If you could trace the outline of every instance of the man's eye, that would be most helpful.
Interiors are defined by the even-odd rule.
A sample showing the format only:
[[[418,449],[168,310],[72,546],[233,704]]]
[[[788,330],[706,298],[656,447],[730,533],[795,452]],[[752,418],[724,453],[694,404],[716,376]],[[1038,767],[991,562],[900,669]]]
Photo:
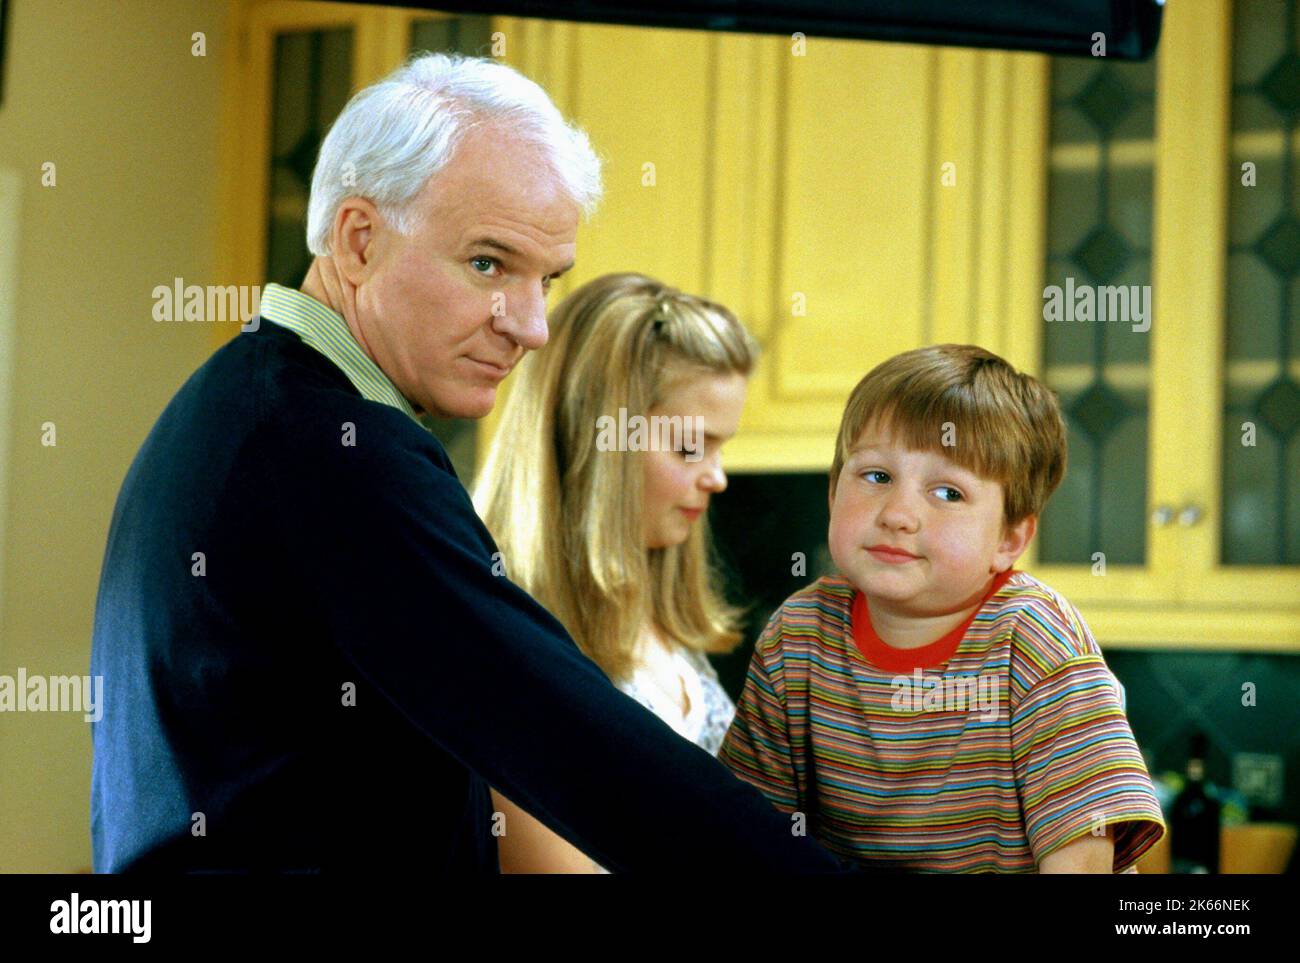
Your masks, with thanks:
[[[863,477],[869,481],[876,484],[883,484],[889,481],[889,476],[886,472],[879,470],[868,470],[862,473]],[[871,477],[877,475],[879,479]]]
[[[961,501],[964,497],[960,491],[949,486],[940,486],[934,490],[939,493],[941,500],[952,502]],[[949,495],[942,494],[949,493]]]
[[[496,265],[495,259],[488,257],[476,257],[471,260],[471,264],[478,273],[486,273],[488,269]],[[480,268],[480,265],[487,265],[488,268]]]

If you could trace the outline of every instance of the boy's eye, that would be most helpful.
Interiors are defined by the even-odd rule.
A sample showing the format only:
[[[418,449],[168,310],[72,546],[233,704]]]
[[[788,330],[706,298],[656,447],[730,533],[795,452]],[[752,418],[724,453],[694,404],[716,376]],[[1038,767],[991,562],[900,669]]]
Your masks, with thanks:
[[[865,478],[870,482],[877,484],[882,484],[887,483],[890,479],[889,475],[885,472],[880,470],[867,470],[861,474]]]
[[[472,258],[470,263],[478,273],[486,273],[489,268],[497,264],[496,259],[481,256]],[[488,268],[480,268],[479,265],[487,265]]]
[[[945,501],[954,502],[961,501],[964,497],[960,491],[949,486],[940,486],[934,490],[939,493],[940,499]]]

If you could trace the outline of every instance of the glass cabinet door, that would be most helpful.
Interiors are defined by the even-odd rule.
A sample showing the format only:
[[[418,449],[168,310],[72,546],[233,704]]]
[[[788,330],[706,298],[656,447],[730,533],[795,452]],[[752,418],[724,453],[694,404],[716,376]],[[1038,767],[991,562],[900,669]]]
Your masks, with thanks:
[[[1157,222],[1162,267],[1157,271],[1156,379],[1182,388],[1161,415],[1160,432],[1170,438],[1160,467],[1166,479],[1159,501],[1173,509],[1173,519],[1161,534],[1179,549],[1183,596],[1190,610],[1204,610],[1213,631],[1259,648],[1300,648],[1300,568],[1297,564],[1296,401],[1295,313],[1300,240],[1296,206],[1297,106],[1300,96],[1296,0],[1205,0],[1170,18],[1170,40],[1185,53],[1161,77],[1162,89],[1179,90],[1161,117],[1162,159],[1168,166]],[[1204,382],[1188,372],[1214,372]]]
[[[1203,296],[1215,309],[1209,339],[1222,375],[1214,390],[1190,401],[1216,445],[1206,446],[1203,470],[1213,483],[1186,507],[1206,510],[1187,519],[1191,565],[1186,590],[1202,602],[1236,610],[1244,623],[1270,645],[1294,644],[1300,633],[1300,392],[1297,319],[1300,305],[1300,7],[1298,0],[1212,0],[1196,7],[1203,29],[1221,26],[1223,41],[1215,50],[1198,34],[1204,70],[1199,81],[1212,111],[1195,113],[1201,120],[1200,142],[1186,146],[1199,151],[1216,148],[1221,162],[1215,169],[1187,162],[1188,190],[1198,190],[1214,212],[1223,243],[1204,253],[1177,236],[1171,258],[1183,257],[1214,284]]]
[[[1042,516],[1031,566],[1035,573],[1079,603],[1175,598],[1178,588],[1175,572],[1156,563],[1149,538],[1152,377],[1151,310],[1156,152],[1157,62],[1119,62],[1103,58],[1054,57],[1049,61],[1045,225],[1038,343],[1038,373],[1060,399],[1068,436],[1068,471]]]
[[[1116,63],[1102,59],[1059,58],[1053,62],[1048,189],[1046,284],[1060,289],[1062,315],[1043,322],[1042,379],[1059,394],[1069,433],[1069,472],[1041,519],[1039,564],[1093,564],[1096,553],[1103,554],[1107,565],[1145,566],[1147,554],[1145,531],[1150,384],[1150,337],[1127,318],[1102,320],[1098,315],[1109,299],[1095,292],[1115,287],[1149,289],[1151,284],[1155,73],[1155,63]],[[1094,293],[1091,305],[1078,295],[1086,289]]]
[[[269,189],[266,236],[265,280],[294,288],[301,284],[313,259],[306,245],[305,228],[312,175],[324,135],[349,98],[352,85],[355,31],[350,25],[329,29],[285,30],[274,35],[269,171]]]
[[[1222,405],[1222,436],[1220,558],[1224,566],[1296,566],[1300,561],[1300,325],[1300,55],[1297,50],[1300,27],[1297,0],[1239,1],[1234,9],[1231,83],[1230,180],[1228,191],[1228,232],[1224,326],[1225,390]]]

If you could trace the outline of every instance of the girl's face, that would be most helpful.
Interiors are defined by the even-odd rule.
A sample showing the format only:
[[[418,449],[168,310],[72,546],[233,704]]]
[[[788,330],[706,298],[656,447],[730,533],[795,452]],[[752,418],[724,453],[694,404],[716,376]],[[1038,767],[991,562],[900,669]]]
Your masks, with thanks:
[[[738,374],[703,374],[678,380],[669,390],[660,405],[650,410],[650,418],[673,419],[656,422],[661,425],[681,425],[682,450],[664,450],[664,444],[644,453],[644,529],[647,549],[664,548],[684,542],[695,524],[707,510],[710,496],[725,489],[727,483],[720,456],[721,446],[736,433],[748,388],[746,376]]]

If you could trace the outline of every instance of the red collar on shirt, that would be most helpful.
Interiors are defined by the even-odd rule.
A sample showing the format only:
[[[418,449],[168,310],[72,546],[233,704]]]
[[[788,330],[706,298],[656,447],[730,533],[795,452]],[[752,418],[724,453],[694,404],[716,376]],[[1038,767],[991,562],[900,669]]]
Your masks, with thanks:
[[[851,608],[851,624],[853,637],[859,651],[872,666],[889,671],[904,672],[934,667],[943,664],[953,655],[983,604],[1002,587],[1016,570],[1012,569],[996,575],[990,588],[975,611],[961,624],[933,642],[918,648],[902,649],[890,646],[878,637],[870,620],[866,599],[862,592],[855,592]]]

